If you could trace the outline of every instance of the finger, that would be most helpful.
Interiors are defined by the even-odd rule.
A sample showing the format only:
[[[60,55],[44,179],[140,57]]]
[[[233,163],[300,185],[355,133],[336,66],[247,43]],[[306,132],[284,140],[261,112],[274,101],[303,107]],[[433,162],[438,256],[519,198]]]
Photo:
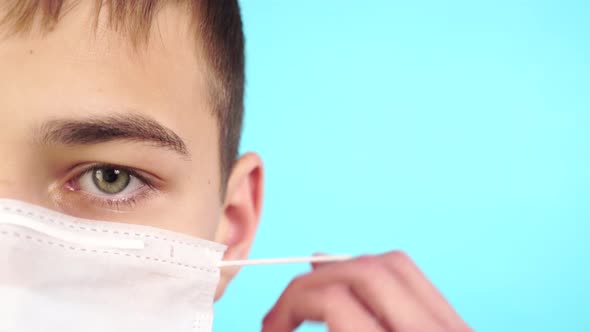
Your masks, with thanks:
[[[360,258],[348,267],[348,271],[337,272],[343,277],[342,281],[350,284],[353,292],[389,330],[400,331],[441,331],[437,321],[432,318],[429,311],[423,305],[412,293],[400,277],[392,272],[378,259],[374,256],[366,256]]]
[[[289,316],[293,306],[310,305],[305,302],[310,300],[300,295],[305,291],[316,290],[336,284],[343,284],[350,288],[358,302],[366,307],[370,313],[382,323],[384,329],[400,331],[413,330],[417,329],[429,331],[438,331],[440,327],[427,311],[408,290],[406,285],[393,274],[388,269],[382,262],[372,257],[366,256],[350,261],[343,262],[326,266],[296,280],[289,285],[274,308],[283,315]]]
[[[415,295],[428,309],[434,317],[446,327],[454,328],[459,325],[465,325],[462,319],[436,287],[431,283],[425,275],[406,253],[399,251],[394,251],[380,256],[378,259],[382,259],[393,274],[398,275],[411,290]]]
[[[333,285],[320,290],[310,289],[299,293],[297,301],[281,303],[281,306],[273,308],[263,322],[263,331],[281,332],[292,331],[298,327],[303,321],[324,321],[329,332],[356,332],[360,331],[373,332],[386,332],[367,310],[354,297],[350,291],[343,285]],[[290,315],[282,314],[286,312]]]

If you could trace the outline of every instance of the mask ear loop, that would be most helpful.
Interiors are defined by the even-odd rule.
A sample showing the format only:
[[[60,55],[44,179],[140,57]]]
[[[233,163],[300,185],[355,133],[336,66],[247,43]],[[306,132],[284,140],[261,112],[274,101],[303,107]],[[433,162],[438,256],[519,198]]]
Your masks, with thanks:
[[[118,239],[99,237],[88,236],[66,230],[53,228],[42,222],[35,221],[20,215],[15,214],[8,217],[0,218],[0,224],[5,224],[23,227],[61,240],[70,243],[84,246],[103,247],[121,249],[143,249],[145,245],[144,241],[135,239]]]
[[[222,261],[217,264],[218,267],[236,267],[254,265],[283,264],[296,263],[314,263],[335,262],[344,261],[352,259],[352,256],[344,255],[324,255],[320,256],[300,257],[285,258],[263,259],[244,260]]]

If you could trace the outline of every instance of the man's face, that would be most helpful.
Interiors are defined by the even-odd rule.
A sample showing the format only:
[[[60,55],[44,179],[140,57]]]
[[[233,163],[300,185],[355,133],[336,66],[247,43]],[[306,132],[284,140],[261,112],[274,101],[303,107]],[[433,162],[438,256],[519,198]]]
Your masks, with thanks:
[[[134,50],[128,37],[99,26],[97,33],[93,32],[91,2],[83,2],[61,20],[56,30],[45,35],[13,36],[0,41],[0,155],[4,156],[0,168],[0,196],[21,199],[80,217],[152,225],[213,240],[221,212],[220,173],[217,125],[209,98],[205,62],[199,60],[192,34],[188,32],[188,21],[173,9],[164,10],[157,18],[149,43]],[[105,127],[120,128],[119,132],[107,132],[95,127],[101,123]],[[183,143],[165,141],[161,133],[166,133],[171,140],[181,139]],[[138,173],[128,177],[128,170]]]
[[[0,40],[0,157],[0,197],[19,199],[83,218],[147,225],[166,229],[227,244],[225,259],[245,259],[249,251],[260,215],[262,192],[262,163],[255,154],[246,154],[235,163],[226,185],[220,182],[221,176],[217,120],[213,111],[206,58],[195,44],[189,21],[178,8],[166,7],[155,16],[148,43],[134,48],[129,37],[106,27],[106,19],[100,17],[98,27],[94,31],[92,2],[81,2],[63,16],[55,30],[44,34],[34,32],[28,36],[13,35]],[[219,297],[237,270],[223,270],[218,291]]]

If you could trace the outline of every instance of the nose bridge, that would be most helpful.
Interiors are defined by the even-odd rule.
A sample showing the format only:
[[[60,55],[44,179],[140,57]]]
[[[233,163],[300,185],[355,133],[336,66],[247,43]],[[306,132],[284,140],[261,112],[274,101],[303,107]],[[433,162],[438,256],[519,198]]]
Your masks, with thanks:
[[[34,141],[35,126],[44,115],[42,107],[38,107],[36,103],[41,102],[42,98],[25,98],[29,94],[33,94],[27,88],[26,82],[6,80],[0,79],[0,198],[11,198],[36,203],[46,195],[42,188],[43,182],[41,182],[45,165],[39,157],[40,150]]]
[[[35,161],[31,159],[31,153],[29,148],[21,142],[13,140],[3,140],[0,143],[0,156],[2,156],[0,160],[0,198],[12,198],[32,202],[38,200],[40,193],[37,192],[39,187],[33,183],[34,177],[34,165]]]
[[[0,198],[10,198],[30,201],[32,197],[26,197],[31,195],[30,188],[30,184],[25,182],[22,175],[23,169],[17,166],[17,163],[13,160],[7,160],[11,158],[5,158],[0,164]]]

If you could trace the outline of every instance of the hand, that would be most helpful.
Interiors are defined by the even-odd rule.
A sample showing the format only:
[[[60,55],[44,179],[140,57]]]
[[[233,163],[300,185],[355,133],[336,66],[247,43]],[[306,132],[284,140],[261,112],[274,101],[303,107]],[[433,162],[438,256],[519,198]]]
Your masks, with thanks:
[[[292,281],[263,321],[263,332],[291,332],[305,321],[313,321],[324,322],[330,332],[467,332],[472,330],[458,315],[440,293],[428,280],[408,256],[401,252],[391,252],[382,255],[361,257],[348,261],[314,265],[313,271],[297,278]]]

